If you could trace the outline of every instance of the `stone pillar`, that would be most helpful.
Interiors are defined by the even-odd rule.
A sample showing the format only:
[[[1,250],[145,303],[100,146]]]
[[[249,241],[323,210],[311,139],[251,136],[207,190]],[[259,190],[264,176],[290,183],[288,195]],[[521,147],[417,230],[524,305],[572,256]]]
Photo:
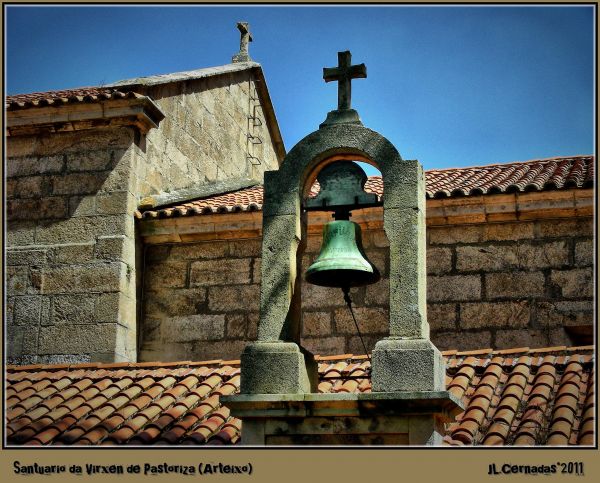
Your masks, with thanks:
[[[383,172],[385,187],[384,228],[390,244],[390,330],[389,337],[377,342],[372,354],[372,388],[374,392],[437,391],[444,389],[444,366],[441,354],[429,339],[429,328],[426,315],[426,264],[425,207],[425,182],[422,166],[416,161],[404,161],[400,170]],[[390,185],[395,189],[388,189]]]
[[[279,172],[266,172],[263,211],[263,238],[261,272],[260,316],[258,328],[258,340],[246,347],[241,357],[241,394],[302,394],[316,390],[317,380],[317,367],[312,354],[299,346],[301,309],[299,268],[301,264],[302,219],[300,212],[299,182]]]

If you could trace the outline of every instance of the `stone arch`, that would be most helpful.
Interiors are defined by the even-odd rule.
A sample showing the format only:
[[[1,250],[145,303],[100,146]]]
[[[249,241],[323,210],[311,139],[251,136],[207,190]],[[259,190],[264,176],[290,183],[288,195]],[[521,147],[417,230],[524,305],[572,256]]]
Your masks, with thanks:
[[[429,336],[425,308],[425,191],[423,170],[417,161],[404,161],[390,141],[375,131],[356,124],[336,124],[325,126],[302,139],[285,157],[279,170],[266,172],[263,208],[263,235],[260,315],[258,342],[285,341],[299,343],[301,302],[300,297],[300,265],[297,254],[303,240],[304,223],[301,207],[302,196],[320,164],[335,160],[347,155],[356,156],[376,166],[381,172],[384,185],[384,228],[390,244],[390,337],[417,339]]]

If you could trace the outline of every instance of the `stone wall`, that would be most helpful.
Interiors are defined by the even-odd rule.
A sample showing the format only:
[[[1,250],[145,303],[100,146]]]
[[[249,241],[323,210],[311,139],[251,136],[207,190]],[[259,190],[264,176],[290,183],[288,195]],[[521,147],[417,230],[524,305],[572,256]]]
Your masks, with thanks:
[[[139,92],[151,97],[166,116],[159,128],[149,131],[146,140],[147,164],[139,167],[140,184],[138,190],[141,197],[189,188],[215,181],[236,178],[253,178],[262,183],[264,170],[278,169],[278,163],[265,118],[258,100],[250,99],[250,92],[255,97],[255,86],[249,70],[235,73],[208,77],[200,79],[136,88]],[[249,154],[261,161],[256,165],[247,159]],[[248,118],[250,114],[256,114],[256,122]],[[253,143],[249,135],[262,141]]]
[[[134,213],[141,199],[150,194],[170,192],[232,178],[254,178],[262,182],[263,170],[278,168],[277,156],[264,115],[255,94],[253,74],[247,71],[135,89],[152,97],[166,116],[159,126],[144,134],[132,127],[98,128],[44,134],[11,136],[7,140],[7,305],[8,361],[16,364],[100,361],[136,361],[141,288],[138,267],[142,262],[143,250],[136,237]],[[247,158],[250,154],[262,162],[255,164]],[[262,141],[258,143],[249,142],[249,135]]]
[[[132,216],[137,200],[131,191],[132,167],[140,149],[134,144],[134,129],[121,128],[45,135],[9,137],[7,141],[7,169],[6,194],[7,216],[6,289],[7,360],[14,363],[136,360],[135,329],[136,325],[134,239],[134,222]]]
[[[515,222],[427,227],[428,316],[433,342],[441,349],[513,348],[522,346],[539,347],[579,344],[576,334],[590,333],[593,320],[593,253],[592,218],[585,217],[576,219],[544,219]],[[151,245],[147,247],[141,361],[228,358],[238,358],[246,342],[256,337],[259,297],[261,240],[253,238],[166,245]],[[364,353],[348,310],[343,302],[341,290],[317,287],[303,282],[303,344],[315,354]],[[355,312],[368,349],[385,334],[388,318],[389,257],[387,239],[381,229],[363,230],[363,243],[370,259],[382,272],[382,280],[375,285],[351,290]],[[318,253],[321,243],[320,235],[310,236],[303,260],[304,271]]]

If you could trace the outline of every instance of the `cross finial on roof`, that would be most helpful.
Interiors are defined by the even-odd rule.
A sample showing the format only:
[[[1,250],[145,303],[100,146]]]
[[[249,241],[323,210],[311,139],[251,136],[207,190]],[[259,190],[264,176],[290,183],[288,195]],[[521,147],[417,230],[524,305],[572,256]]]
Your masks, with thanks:
[[[351,55],[350,51],[338,52],[338,66],[330,68],[323,68],[323,77],[326,82],[334,81],[338,81],[338,110],[346,110],[351,109],[351,80],[355,78],[366,78],[367,74],[366,67],[364,63],[357,65],[351,65]]]
[[[241,34],[240,41],[240,51],[232,57],[232,62],[246,62],[251,61],[248,51],[248,43],[253,41],[252,35],[249,30],[249,22],[238,22],[237,27]]]

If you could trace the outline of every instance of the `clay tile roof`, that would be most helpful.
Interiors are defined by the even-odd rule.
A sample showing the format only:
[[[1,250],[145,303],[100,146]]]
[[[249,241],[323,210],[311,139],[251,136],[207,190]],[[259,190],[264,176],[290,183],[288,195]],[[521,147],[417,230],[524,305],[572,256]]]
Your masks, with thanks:
[[[244,438],[241,424],[220,401],[220,396],[239,391],[239,361],[216,361],[204,362],[116,364],[83,364],[62,367],[40,365],[7,367],[6,392],[7,420],[5,431],[8,445],[236,445]],[[540,358],[540,349],[523,348],[499,351],[445,351],[447,389],[464,402],[465,410],[446,426],[445,446],[478,445],[593,445],[595,422],[594,352],[592,346],[546,348]],[[331,393],[370,392],[369,363],[365,356],[346,354],[338,356],[317,357],[320,379],[318,391]]]
[[[13,110],[47,106],[59,106],[67,104],[80,103],[90,103],[99,102],[104,100],[130,98],[133,97],[142,97],[141,95],[129,90],[118,90],[114,88],[92,87],[84,87],[74,89],[21,94],[6,96],[5,103],[6,110]]]
[[[456,168],[440,170],[430,170],[426,172],[426,195],[427,199],[521,192],[592,187],[594,182],[594,156],[573,156],[474,167]],[[226,213],[261,211],[263,201],[263,187],[259,185],[233,192],[213,196],[167,207],[135,213],[138,218],[148,219]],[[364,190],[376,194],[381,199],[383,195],[383,182],[380,176],[369,177]],[[319,187],[316,183],[311,189],[311,196],[317,195]]]

